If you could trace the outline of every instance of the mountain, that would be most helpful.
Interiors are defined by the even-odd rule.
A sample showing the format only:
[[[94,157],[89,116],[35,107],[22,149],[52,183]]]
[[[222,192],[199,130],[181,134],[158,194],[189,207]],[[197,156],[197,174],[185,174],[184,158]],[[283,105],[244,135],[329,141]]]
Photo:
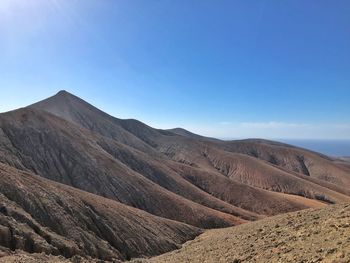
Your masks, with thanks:
[[[204,228],[220,227],[238,224],[245,221],[231,214],[237,214],[250,219],[257,217],[253,214],[232,206],[212,197],[199,189],[191,191],[193,187],[181,178],[166,178],[170,176],[157,167],[153,168],[146,159],[137,160],[137,154],[127,147],[107,138],[102,137],[76,125],[56,117],[51,114],[31,109],[22,109],[0,116],[0,126],[3,132],[1,141],[5,143],[0,149],[2,152],[0,161],[26,171],[30,171],[49,179],[59,182],[139,208],[154,214]],[[221,212],[187,199],[160,186],[147,178],[152,176],[165,184],[179,184],[178,191],[186,187],[183,191],[202,202],[214,207],[219,206],[230,214]],[[120,155],[137,168],[132,169],[114,156],[118,157]],[[139,169],[147,171],[145,177],[133,169]]]
[[[119,139],[119,137],[113,137],[112,131],[119,130],[121,134],[130,134],[134,136],[132,141],[140,140],[142,143],[133,146],[143,151],[149,155],[156,155],[160,152],[176,161],[191,165],[192,164],[213,170],[212,164],[208,165],[208,160],[200,161],[208,149],[215,149],[217,155],[222,153],[226,155],[228,152],[239,153],[254,157],[252,160],[262,160],[271,164],[287,170],[290,173],[296,173],[328,182],[336,186],[345,188],[344,191],[350,186],[350,170],[339,167],[333,160],[326,156],[282,143],[263,140],[225,141],[215,140],[197,135],[180,128],[165,131],[152,128],[136,120],[121,120],[104,113],[77,97],[65,91],[62,91],[52,97],[30,106],[37,109],[46,111],[82,126],[92,131],[111,138]],[[225,165],[230,165],[224,162]]]
[[[1,190],[5,211],[20,211],[20,216],[7,212],[2,220],[4,229],[15,229],[18,233],[15,239],[12,231],[0,245],[6,253],[17,248],[30,253],[43,252],[69,257],[80,256],[106,260],[114,258],[124,260],[136,257],[153,256],[176,248],[184,242],[202,233],[205,229],[229,227],[275,215],[310,208],[320,208],[329,204],[350,202],[350,167],[342,160],[338,160],[304,149],[281,143],[256,139],[233,141],[226,141],[200,136],[180,128],[167,130],[155,129],[137,120],[130,119],[124,120],[113,117],[66,91],[61,91],[54,96],[24,108],[0,114],[0,152]],[[55,236],[58,241],[52,244],[45,239],[46,235]],[[21,224],[14,225],[13,219],[27,217]],[[66,227],[63,233],[57,226],[55,221]],[[16,240],[25,235],[24,241]]]
[[[283,168],[290,172],[297,172],[308,176],[312,178],[317,178],[348,189],[350,185],[349,169],[346,169],[337,165],[332,158],[328,157],[327,156],[303,149],[282,144],[275,144],[277,143],[266,141],[246,140],[244,141],[228,143],[222,146],[226,151],[244,153],[266,161]]]
[[[87,103],[81,99],[65,91],[60,91],[54,96],[29,106],[29,108],[32,108],[50,113],[68,121],[79,125],[91,131],[95,132],[112,139],[148,153],[157,154],[150,145],[152,143],[152,139],[160,135],[161,133],[136,120],[123,120],[115,118],[105,113],[93,106]]]
[[[313,210],[306,210],[277,216],[231,228],[227,228],[218,230],[211,230],[201,235],[194,240],[187,243],[180,249],[143,262],[162,263],[185,262],[221,262],[225,263],[238,262],[283,262],[287,263],[302,262],[349,262],[350,256],[350,226],[349,222],[350,212],[350,204],[344,204]]]

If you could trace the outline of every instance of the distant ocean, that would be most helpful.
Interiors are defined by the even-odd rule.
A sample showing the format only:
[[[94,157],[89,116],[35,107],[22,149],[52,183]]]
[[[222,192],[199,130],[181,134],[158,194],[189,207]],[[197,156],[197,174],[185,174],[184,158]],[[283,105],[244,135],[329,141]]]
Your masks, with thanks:
[[[297,139],[289,140],[281,140],[283,139],[279,140],[278,141],[304,148],[311,150],[331,156],[350,156],[350,140],[295,140]]]

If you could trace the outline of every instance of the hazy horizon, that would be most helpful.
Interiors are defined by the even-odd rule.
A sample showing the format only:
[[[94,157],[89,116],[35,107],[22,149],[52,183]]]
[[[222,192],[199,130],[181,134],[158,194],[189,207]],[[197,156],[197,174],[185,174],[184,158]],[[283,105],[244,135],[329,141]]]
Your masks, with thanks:
[[[303,148],[317,152],[333,157],[350,157],[350,140],[348,139],[310,139],[276,138],[218,138],[224,140],[230,140],[253,139],[266,139],[280,142],[284,143]]]
[[[1,96],[0,113],[25,106],[53,95],[63,88],[118,118],[134,118],[157,128],[181,127],[206,136],[240,138],[350,139],[349,101],[350,93],[350,37],[348,30],[350,23],[350,1],[308,1],[301,5],[295,1],[222,1],[220,5],[210,1],[97,1],[89,0],[84,2],[61,0],[52,1],[36,0],[27,1],[13,0],[2,0],[0,4],[0,78]]]

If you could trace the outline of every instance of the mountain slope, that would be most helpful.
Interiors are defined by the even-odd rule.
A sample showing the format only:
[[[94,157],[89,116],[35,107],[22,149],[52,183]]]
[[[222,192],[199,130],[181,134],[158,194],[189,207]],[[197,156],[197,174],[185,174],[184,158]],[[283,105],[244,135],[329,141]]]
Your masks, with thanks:
[[[248,185],[272,191],[297,195],[329,202],[341,202],[348,201],[350,193],[348,189],[318,178],[305,175],[268,162],[264,160],[254,157],[248,154],[226,151],[221,148],[221,142],[217,147],[217,143],[198,141],[193,140],[189,138],[183,137],[174,141],[162,139],[159,150],[167,156],[176,161],[197,168],[203,169],[210,173],[218,172],[232,180]],[[211,184],[216,184],[216,180],[212,180]],[[345,173],[345,177],[350,177],[350,174]],[[333,161],[329,166],[334,166]]]
[[[235,141],[224,143],[226,144],[221,143],[220,147],[226,151],[243,153],[266,161],[270,163],[284,168],[289,171],[301,173],[308,176],[332,183],[333,184],[343,187],[348,188],[350,187],[350,178],[349,174],[350,170],[338,165],[334,160],[324,155],[303,149],[284,144],[277,143],[263,140],[244,140],[242,141]]]
[[[158,217],[153,216],[143,211],[123,205],[115,201],[98,196],[36,176],[30,173],[17,170],[6,165],[0,164],[0,245],[12,250],[19,249],[29,252],[42,252],[69,257],[76,255],[89,256],[106,260],[117,259],[128,259],[134,257],[156,255],[176,248],[185,241],[193,238],[200,233],[199,229],[188,225]]]
[[[122,120],[111,116],[79,98],[65,91],[60,91],[54,96],[29,106],[31,108],[45,111],[53,114],[61,118],[79,125],[94,132],[113,139],[117,141],[133,147],[140,150],[150,153],[157,154],[149,144],[153,144],[151,138],[161,135],[156,130],[136,120]],[[137,137],[134,133],[138,135]]]
[[[178,170],[182,176],[195,185],[216,197],[224,201],[256,213],[269,216],[287,212],[299,210],[311,207],[321,207],[325,205],[324,203],[311,199],[307,199],[303,197],[274,192],[256,188],[233,180],[219,173],[209,172],[203,169],[189,167],[182,165]],[[349,199],[344,196],[345,201]]]
[[[208,151],[206,155],[212,164],[214,168],[218,170],[228,177],[236,181],[268,190],[285,193],[299,195],[309,198],[326,201],[332,203],[348,201],[349,198],[324,187],[317,183],[308,181],[306,176],[295,176],[294,174],[281,170],[276,167],[252,157],[245,155],[233,153],[212,151]]]
[[[321,209],[315,210],[306,210],[277,216],[231,228],[216,230],[210,230],[201,235],[194,240],[187,243],[179,250],[171,252],[149,260],[148,262],[161,262],[163,263],[184,262],[284,262],[288,263],[301,262],[349,262],[350,254],[350,225],[348,220],[350,216],[350,204],[332,206]]]
[[[3,135],[0,139],[0,152],[2,152],[0,161],[12,165],[17,168],[31,171],[46,178],[56,181],[133,206],[157,215],[205,228],[229,226],[246,221],[232,215],[220,212],[189,200],[169,191],[136,172],[115,158],[103,149],[99,144],[100,137],[82,128],[47,113],[31,109],[23,109],[0,115],[0,126]],[[243,217],[254,219],[254,215],[237,208],[241,212]],[[232,214],[240,214],[235,212],[235,208],[231,206]],[[213,200],[214,203],[221,200]],[[230,206],[223,203],[222,206]]]

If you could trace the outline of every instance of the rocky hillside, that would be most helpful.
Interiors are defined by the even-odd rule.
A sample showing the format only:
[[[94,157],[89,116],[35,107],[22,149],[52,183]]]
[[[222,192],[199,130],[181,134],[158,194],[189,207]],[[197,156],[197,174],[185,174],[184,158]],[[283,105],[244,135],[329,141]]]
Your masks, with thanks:
[[[216,230],[209,230],[192,241],[187,242],[181,249],[160,256],[152,259],[146,262],[172,263],[177,262],[225,262],[229,263],[248,262],[284,262],[288,263],[303,262],[332,262],[343,263],[350,262],[350,204],[344,205],[333,205],[322,209],[310,210],[306,210],[277,216],[231,228]]]
[[[301,262],[348,263],[350,259],[350,225],[349,221],[350,215],[350,204],[328,206],[321,209],[305,210],[267,218],[259,221],[224,229],[208,230],[195,239],[184,244],[181,249],[148,259],[135,259],[130,262],[137,263],[173,263],[182,262],[186,263],[207,262],[237,263],[250,262],[260,263],[265,262],[284,262],[288,263]],[[69,260],[61,257],[35,253],[29,254],[22,251],[18,251],[0,258],[0,262],[9,263],[30,262],[49,263],[88,262],[98,262],[91,258],[83,258],[79,256],[75,256]]]
[[[200,233],[200,229],[181,223],[154,216],[143,211],[122,204],[118,202],[95,195],[39,177],[27,172],[22,172],[6,165],[0,164],[0,246],[4,248],[3,253],[8,254],[10,250],[20,249],[30,253],[38,253],[43,252],[55,255],[62,255],[69,258],[78,255],[107,260],[118,259],[124,260],[134,257],[156,255],[176,248],[185,241],[193,238]]]

